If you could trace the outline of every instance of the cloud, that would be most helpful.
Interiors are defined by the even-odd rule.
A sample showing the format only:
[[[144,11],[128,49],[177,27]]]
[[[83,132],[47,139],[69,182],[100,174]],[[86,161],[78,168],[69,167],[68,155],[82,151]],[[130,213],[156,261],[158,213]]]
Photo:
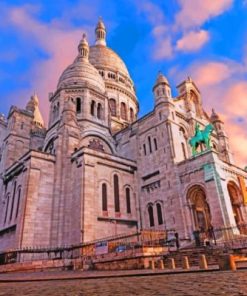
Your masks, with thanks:
[[[158,41],[156,45],[153,50],[153,58],[157,60],[161,60],[163,59],[172,57],[173,51],[173,50],[170,38],[168,38],[170,37],[159,40]]]
[[[181,39],[177,40],[176,45],[176,49],[180,51],[189,52],[193,52],[199,50],[209,39],[209,34],[207,31],[203,30],[198,30],[200,31],[192,31],[187,34],[184,35]]]
[[[175,18],[176,27],[179,28],[187,29],[191,27],[199,27],[208,20],[221,14],[230,8],[233,4],[233,0],[216,0],[218,1],[210,0],[205,0],[201,1],[195,0],[179,0],[179,2],[181,9],[177,14]]]
[[[161,60],[163,59],[172,57],[173,53],[172,41],[167,33],[167,29],[166,26],[160,25],[161,26],[157,26],[153,29],[152,33],[155,38],[156,41],[153,47],[152,53],[152,57],[156,60]]]
[[[38,20],[36,16],[37,11],[36,7],[26,6],[21,7],[15,7],[8,10],[5,21],[17,31],[20,37],[28,46],[42,50],[46,53],[46,57],[35,61],[29,72],[24,74],[25,75],[31,77],[29,88],[21,92],[22,98],[17,100],[19,103],[23,102],[23,106],[25,104],[34,90],[35,90],[40,98],[40,108],[47,122],[49,109],[48,93],[56,90],[56,86],[60,75],[67,66],[72,63],[77,54],[77,46],[81,37],[83,32],[93,32],[93,27],[89,26],[84,26],[83,30],[71,27],[64,27],[58,20],[48,23],[44,23]],[[12,95],[16,97],[16,93]]]
[[[139,13],[144,15],[144,16],[150,25],[151,23],[152,29],[151,33],[154,41],[152,48],[152,58],[156,60],[160,60],[172,57],[173,53],[173,49],[171,37],[169,30],[169,26],[166,23],[165,17],[164,13],[160,7],[150,1],[146,1],[140,2],[139,0],[136,4],[136,7]]]
[[[247,81],[240,81],[235,83],[228,89],[224,100],[226,104],[225,105],[224,109],[225,109],[227,113],[232,115],[232,117],[242,117],[247,120]]]
[[[210,34],[208,31],[201,29],[201,26],[208,20],[221,14],[231,7],[233,0],[219,0],[215,1],[211,0],[205,0],[201,1],[195,0],[178,0],[180,6],[180,10],[175,16],[175,22],[171,23],[168,23],[165,17],[164,11],[157,5],[150,1],[138,2],[137,7],[139,11],[145,16],[147,21],[152,25],[152,36],[154,37],[154,41],[152,53],[152,57],[156,60],[169,59],[176,56],[177,51],[186,53],[199,51],[210,39]],[[182,38],[178,39],[179,33],[183,32]]]
[[[155,27],[165,23],[165,18],[164,14],[162,10],[159,6],[155,4],[150,1],[139,1],[136,3],[136,7],[139,12],[139,13],[144,14],[150,24],[151,24]]]
[[[188,71],[192,74],[190,74],[199,86],[204,88],[212,85],[216,85],[224,81],[230,77],[234,71],[234,69],[231,64],[226,62],[208,61],[210,62],[201,63],[193,65]]]

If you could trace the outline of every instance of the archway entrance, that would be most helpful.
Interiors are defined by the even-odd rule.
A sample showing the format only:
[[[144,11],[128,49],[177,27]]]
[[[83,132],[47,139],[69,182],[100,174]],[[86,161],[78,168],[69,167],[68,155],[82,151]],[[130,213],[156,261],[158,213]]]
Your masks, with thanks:
[[[242,217],[241,207],[243,199],[241,192],[239,188],[234,182],[230,181],[227,185],[227,187],[231,202],[234,216],[236,224],[241,234],[245,234],[247,233],[246,228],[244,224],[243,215]]]
[[[200,186],[199,185],[195,185],[188,190],[187,197],[192,213],[194,225],[195,230],[201,232],[208,233],[208,230],[211,229],[211,215],[210,210],[208,202],[207,204],[206,195],[204,189]]]

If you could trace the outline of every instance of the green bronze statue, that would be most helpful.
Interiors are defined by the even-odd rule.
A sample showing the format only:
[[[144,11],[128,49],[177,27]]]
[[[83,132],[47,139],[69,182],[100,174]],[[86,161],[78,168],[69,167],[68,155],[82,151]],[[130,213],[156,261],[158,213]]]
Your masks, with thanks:
[[[189,143],[192,148],[192,153],[194,157],[198,151],[196,151],[200,143],[206,144],[205,145],[207,150],[211,148],[211,135],[214,128],[212,124],[208,124],[203,131],[202,129],[201,131],[199,124],[197,123],[195,127],[195,134],[189,141]]]

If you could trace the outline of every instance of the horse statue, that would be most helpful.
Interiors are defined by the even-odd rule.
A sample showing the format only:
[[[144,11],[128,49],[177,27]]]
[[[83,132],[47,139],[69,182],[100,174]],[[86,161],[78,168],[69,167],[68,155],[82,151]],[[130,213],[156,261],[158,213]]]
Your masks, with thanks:
[[[212,124],[208,124],[203,131],[202,129],[201,131],[199,124],[196,124],[195,130],[195,134],[189,141],[189,143],[192,148],[192,152],[193,156],[195,156],[197,152],[196,151],[200,143],[206,144],[205,145],[207,150],[211,148],[211,135],[214,128]]]

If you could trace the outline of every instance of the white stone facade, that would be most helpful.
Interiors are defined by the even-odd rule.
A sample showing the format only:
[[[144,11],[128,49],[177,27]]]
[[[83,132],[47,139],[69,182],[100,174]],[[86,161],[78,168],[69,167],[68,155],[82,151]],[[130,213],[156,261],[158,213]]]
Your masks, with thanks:
[[[188,78],[178,86],[179,97],[173,98],[168,80],[160,73],[153,88],[155,108],[144,117],[137,119],[138,105],[133,83],[125,65],[118,55],[106,46],[105,37],[106,33],[104,23],[100,20],[96,29],[96,45],[89,47],[84,35],[78,47],[78,55],[75,60],[61,75],[56,92],[49,94],[50,108],[48,129],[45,129],[39,110],[37,95],[32,96],[24,111],[16,107],[11,107],[8,118],[0,117],[0,156],[0,249],[40,246],[53,246],[70,245],[144,229],[176,230],[182,241],[191,241],[194,230],[236,226],[236,234],[247,234],[244,225],[247,221],[246,194],[247,172],[234,165],[223,123],[215,112],[209,117],[203,109],[200,93],[192,79]],[[188,140],[193,137],[196,123],[202,128],[210,123],[214,125],[212,137],[212,148],[193,157]]]

